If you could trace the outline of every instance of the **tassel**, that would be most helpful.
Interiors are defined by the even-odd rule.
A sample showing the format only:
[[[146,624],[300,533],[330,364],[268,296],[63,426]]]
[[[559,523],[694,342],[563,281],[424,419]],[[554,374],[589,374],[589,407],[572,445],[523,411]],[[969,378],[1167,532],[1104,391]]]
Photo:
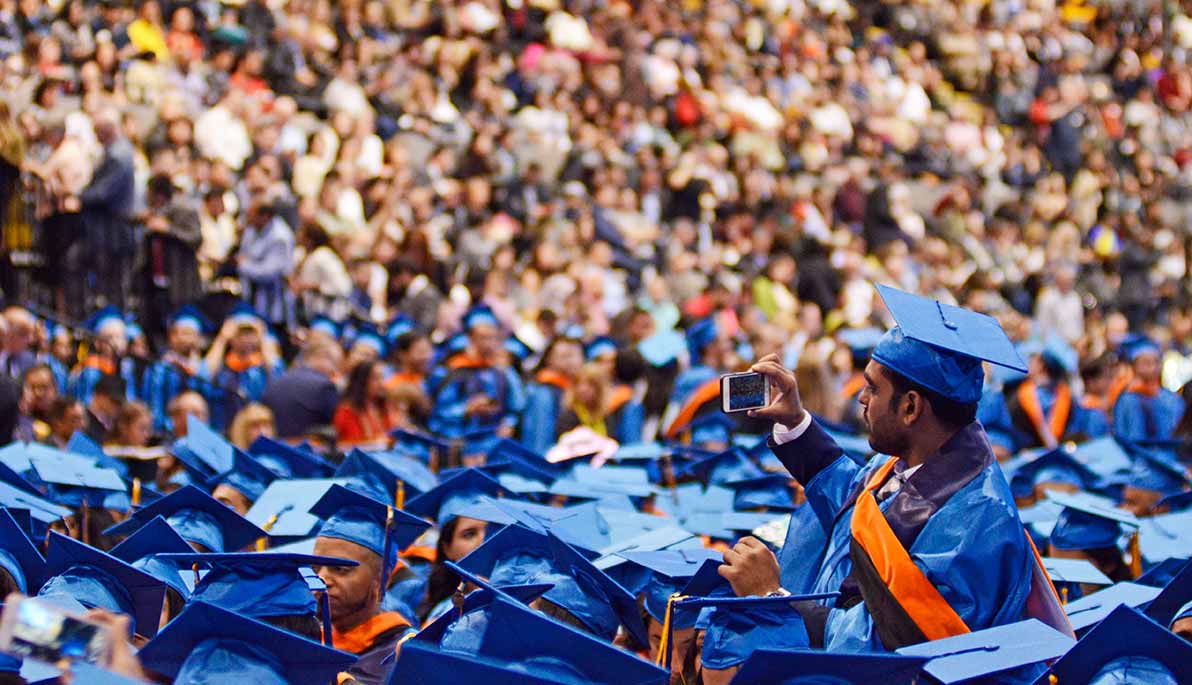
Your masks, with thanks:
[[[273,528],[279,518],[279,514],[275,513],[266,520],[262,526],[262,529],[267,533]],[[265,551],[268,547],[268,535],[257,540],[256,545],[256,551],[261,552]]]
[[[142,484],[140,478],[134,478],[132,482],[131,495],[131,502],[133,507],[136,507],[140,505]]]
[[[405,495],[405,488],[404,483],[400,478],[396,482],[395,508],[400,509],[404,509]]]
[[[664,667],[669,671],[671,666],[670,661],[670,649],[672,626],[672,618],[675,603],[686,599],[686,597],[674,592],[668,599],[663,625],[662,633],[656,658],[656,665]]]
[[[1142,562],[1139,538],[1139,531],[1136,529],[1131,537],[1129,545],[1131,556],[1130,569],[1133,578],[1137,578],[1142,575]]]
[[[329,596],[326,589],[318,593],[319,597],[319,608],[322,630],[322,641],[325,646],[332,646],[332,631],[329,600]]]

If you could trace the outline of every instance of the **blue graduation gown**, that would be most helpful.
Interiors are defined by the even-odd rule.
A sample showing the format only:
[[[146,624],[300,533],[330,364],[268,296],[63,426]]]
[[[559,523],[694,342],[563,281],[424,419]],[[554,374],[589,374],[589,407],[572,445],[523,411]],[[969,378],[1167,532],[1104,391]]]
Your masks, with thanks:
[[[1152,397],[1130,390],[1122,393],[1113,408],[1113,434],[1120,439],[1132,442],[1148,440],[1165,440],[1170,439],[1184,412],[1184,402],[1179,395],[1162,387],[1156,396]]]
[[[716,369],[700,364],[693,366],[678,376],[671,398],[671,406],[680,411],[691,402],[698,391],[709,383],[716,382],[721,374]],[[731,445],[731,434],[728,422],[710,422],[695,426],[692,430],[690,444],[698,446],[713,443],[721,444],[726,447]],[[709,411],[720,412],[720,407],[714,402],[708,402],[697,412],[697,416]]]
[[[525,391],[518,373],[507,367],[465,366],[449,370],[437,385],[432,412],[428,422],[431,432],[448,439],[461,438],[467,433],[495,430],[502,427],[515,428],[525,407]],[[483,394],[496,400],[499,406],[497,413],[488,417],[466,416],[466,406],[470,398]]]
[[[218,431],[224,430],[240,410],[249,402],[259,402],[270,379],[280,376],[285,370],[284,364],[279,361],[272,370],[263,364],[249,367],[240,372],[234,371],[225,365],[212,377],[206,369],[203,370],[204,377],[210,377],[211,385],[209,389],[210,421],[212,428]]]
[[[199,376],[187,372],[168,359],[164,359],[152,365],[146,373],[142,385],[141,396],[152,412],[154,431],[161,433],[172,433],[172,424],[167,411],[168,403],[180,393],[190,390],[200,393],[208,403],[209,407],[215,405],[211,386]]]
[[[557,443],[557,427],[564,391],[559,385],[541,382],[532,382],[525,387],[525,407],[521,417],[520,427],[521,443],[538,454],[543,454]]]
[[[913,561],[967,626],[974,631],[1022,620],[1026,615],[1026,601],[1030,592],[1033,558],[1009,488],[979,424],[974,422],[959,432],[896,493],[880,501],[879,508],[895,531],[919,529],[907,550]],[[806,536],[791,536],[782,556],[788,562],[806,565],[796,569],[783,569],[783,579],[803,584],[787,589],[796,594],[840,591],[854,570],[850,550],[854,494],[886,459],[877,457],[863,467],[844,454],[826,432],[814,422],[806,433],[794,442],[771,448],[796,479],[804,481],[808,504],[818,523]],[[829,651],[885,651],[872,614],[863,600],[845,608],[829,601],[822,614],[824,645]],[[918,482],[926,493],[933,485],[926,478],[947,487],[950,466],[963,458],[975,465],[972,479],[930,510],[895,506]],[[931,473],[926,470],[933,460],[941,460]]]
[[[1028,448],[1042,446],[1041,440],[1032,426],[1021,411],[1012,411],[1005,394],[1001,391],[985,391],[978,405],[977,418],[985,428],[991,444],[1004,448],[1012,454]],[[1083,406],[1078,397],[1073,397],[1064,434],[1070,436],[1078,435],[1090,440],[1108,435],[1110,428],[1108,419],[1102,410]],[[1036,388],[1036,396],[1045,417],[1049,417],[1056,403],[1055,393],[1046,388]]]
[[[70,375],[67,392],[84,404],[89,403],[94,391],[95,386],[104,374],[100,368],[89,364],[85,364],[76,368]],[[119,365],[119,372],[126,385],[126,401],[138,400],[140,389],[137,382],[133,360],[124,358]]]

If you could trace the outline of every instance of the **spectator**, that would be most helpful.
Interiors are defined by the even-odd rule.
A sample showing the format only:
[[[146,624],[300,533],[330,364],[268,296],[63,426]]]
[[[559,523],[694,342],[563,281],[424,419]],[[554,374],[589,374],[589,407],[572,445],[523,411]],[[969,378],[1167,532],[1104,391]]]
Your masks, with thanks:
[[[1059,264],[1053,274],[1055,283],[1042,289],[1036,301],[1035,316],[1041,336],[1056,335],[1071,345],[1075,345],[1085,333],[1084,324],[1084,309],[1081,294],[1075,290],[1077,271],[1071,264]]]
[[[206,399],[198,392],[191,390],[187,390],[176,395],[167,405],[167,412],[172,430],[172,436],[175,440],[186,437],[188,433],[187,425],[189,417],[193,417],[201,423],[207,424],[209,420],[209,408]]]
[[[48,365],[36,364],[27,368],[22,376],[21,408],[16,435],[18,440],[29,442],[45,442],[50,436],[50,409],[58,398],[58,390],[52,371]]]
[[[96,287],[100,304],[111,304],[123,310],[129,288],[134,242],[130,218],[133,214],[135,193],[134,152],[130,142],[120,133],[119,115],[110,109],[97,114],[95,125],[96,137],[103,149],[103,157],[95,169],[90,182],[77,199],[67,198],[64,205],[69,211],[72,207],[81,207],[89,257],[89,281]]]
[[[47,444],[63,450],[76,432],[86,432],[88,413],[81,402],[71,397],[63,396],[56,399],[51,405],[47,415],[50,432],[46,440]]]
[[[228,432],[229,441],[240,449],[247,450],[258,437],[275,437],[275,425],[274,416],[271,410],[262,404],[254,402],[247,405],[237,413],[231,422]]]
[[[397,426],[397,417],[391,412],[384,384],[384,371],[382,366],[374,361],[368,361],[355,366],[349,375],[343,398],[336,410],[332,422],[337,432],[338,442],[344,446],[383,443],[388,441],[388,432]]]
[[[290,301],[287,294],[285,280],[291,273],[293,266],[294,237],[290,228],[282,218],[276,215],[274,206],[265,201],[255,199],[248,212],[246,228],[241,238],[237,260],[246,300],[271,324],[282,324],[289,320]]]
[[[261,402],[274,413],[278,436],[285,439],[299,438],[318,427],[331,425],[339,400],[339,393],[334,382],[338,375],[343,356],[338,344],[318,342],[309,345],[302,352],[295,366],[285,373],[271,380],[265,388]]]

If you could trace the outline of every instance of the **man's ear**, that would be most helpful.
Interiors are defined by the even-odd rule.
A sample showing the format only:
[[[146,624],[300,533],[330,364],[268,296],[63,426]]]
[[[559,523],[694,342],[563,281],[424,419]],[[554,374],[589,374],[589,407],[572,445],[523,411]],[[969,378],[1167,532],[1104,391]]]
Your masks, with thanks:
[[[928,409],[926,398],[916,391],[912,390],[905,393],[903,399],[903,404],[901,409],[902,417],[905,425],[910,426],[919,420]]]

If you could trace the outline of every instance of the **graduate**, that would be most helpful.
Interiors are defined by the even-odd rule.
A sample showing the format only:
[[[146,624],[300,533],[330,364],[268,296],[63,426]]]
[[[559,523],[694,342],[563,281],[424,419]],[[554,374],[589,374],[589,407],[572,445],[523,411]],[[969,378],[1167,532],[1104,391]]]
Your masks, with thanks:
[[[530,449],[543,454],[556,444],[558,436],[557,426],[565,395],[575,382],[584,363],[584,353],[582,341],[559,335],[548,344],[532,382],[526,385],[526,405],[521,421],[521,442]]]
[[[485,430],[494,430],[502,437],[513,437],[525,406],[525,393],[519,373],[508,365],[499,323],[492,311],[483,306],[476,306],[464,316],[464,325],[467,332],[467,345],[463,352],[450,357],[432,377],[430,384],[434,400],[428,427],[443,438],[459,438],[469,433]]]
[[[688,435],[690,444],[716,451],[727,448],[730,443],[730,433],[725,423],[714,422],[697,429],[698,419],[709,413],[720,413],[720,376],[727,371],[731,349],[728,341],[722,333],[714,318],[708,318],[694,324],[688,329],[686,338],[690,367],[678,376],[663,422],[665,439],[675,440]]]
[[[1169,440],[1185,409],[1183,399],[1177,394],[1161,386],[1160,347],[1149,338],[1139,337],[1126,346],[1124,351],[1133,371],[1133,380],[1120,395],[1113,406],[1113,434],[1121,440],[1132,442]]]
[[[861,406],[857,399],[865,384],[864,369],[874,348],[882,336],[882,332],[874,327],[846,329],[838,332],[837,336],[841,343],[848,347],[851,372],[840,389],[840,395],[843,402],[842,424],[854,432],[862,432],[865,428]]]
[[[226,319],[202,362],[201,373],[219,392],[222,401],[211,404],[211,425],[218,430],[225,429],[244,405],[253,402],[259,402],[270,379],[284,373],[284,363],[274,342],[269,340],[264,320],[243,302]]]
[[[879,285],[878,291],[897,324],[879,341],[865,370],[866,385],[860,396],[874,451],[895,456],[874,458],[865,467],[848,457],[801,406],[794,374],[781,366],[776,356],[766,357],[752,368],[767,375],[775,392],[770,406],[752,414],[776,422],[770,444],[775,455],[801,484],[827,542],[810,532],[801,538],[807,548],[787,557],[805,565],[806,587],[782,588],[776,556],[756,538],[746,537],[726,553],[721,571],[739,596],[791,593],[841,592],[836,601],[804,602],[800,610],[812,645],[835,651],[892,650],[912,644],[1026,619],[1029,596],[1047,610],[1044,619],[1061,623],[1059,603],[1048,581],[1031,579],[1041,573],[1006,482],[975,414],[984,379],[983,360],[1022,371],[1026,368],[1000,326],[993,318]]]
[[[168,348],[159,361],[151,366],[145,376],[140,393],[153,414],[155,432],[167,434],[173,430],[167,407],[169,402],[176,396],[186,390],[196,391],[204,395],[210,407],[223,402],[221,398],[212,397],[211,385],[205,382],[199,374],[202,360],[200,353],[203,337],[210,330],[210,322],[193,306],[185,306],[171,316],[167,332]]]
[[[120,375],[126,383],[126,399],[136,399],[138,389],[131,362],[125,358],[129,346],[128,327],[121,314],[115,307],[110,306],[98,311],[87,320],[85,327],[92,335],[86,354],[70,375],[67,385],[67,392],[85,404],[89,403],[95,386],[103,376]]]

